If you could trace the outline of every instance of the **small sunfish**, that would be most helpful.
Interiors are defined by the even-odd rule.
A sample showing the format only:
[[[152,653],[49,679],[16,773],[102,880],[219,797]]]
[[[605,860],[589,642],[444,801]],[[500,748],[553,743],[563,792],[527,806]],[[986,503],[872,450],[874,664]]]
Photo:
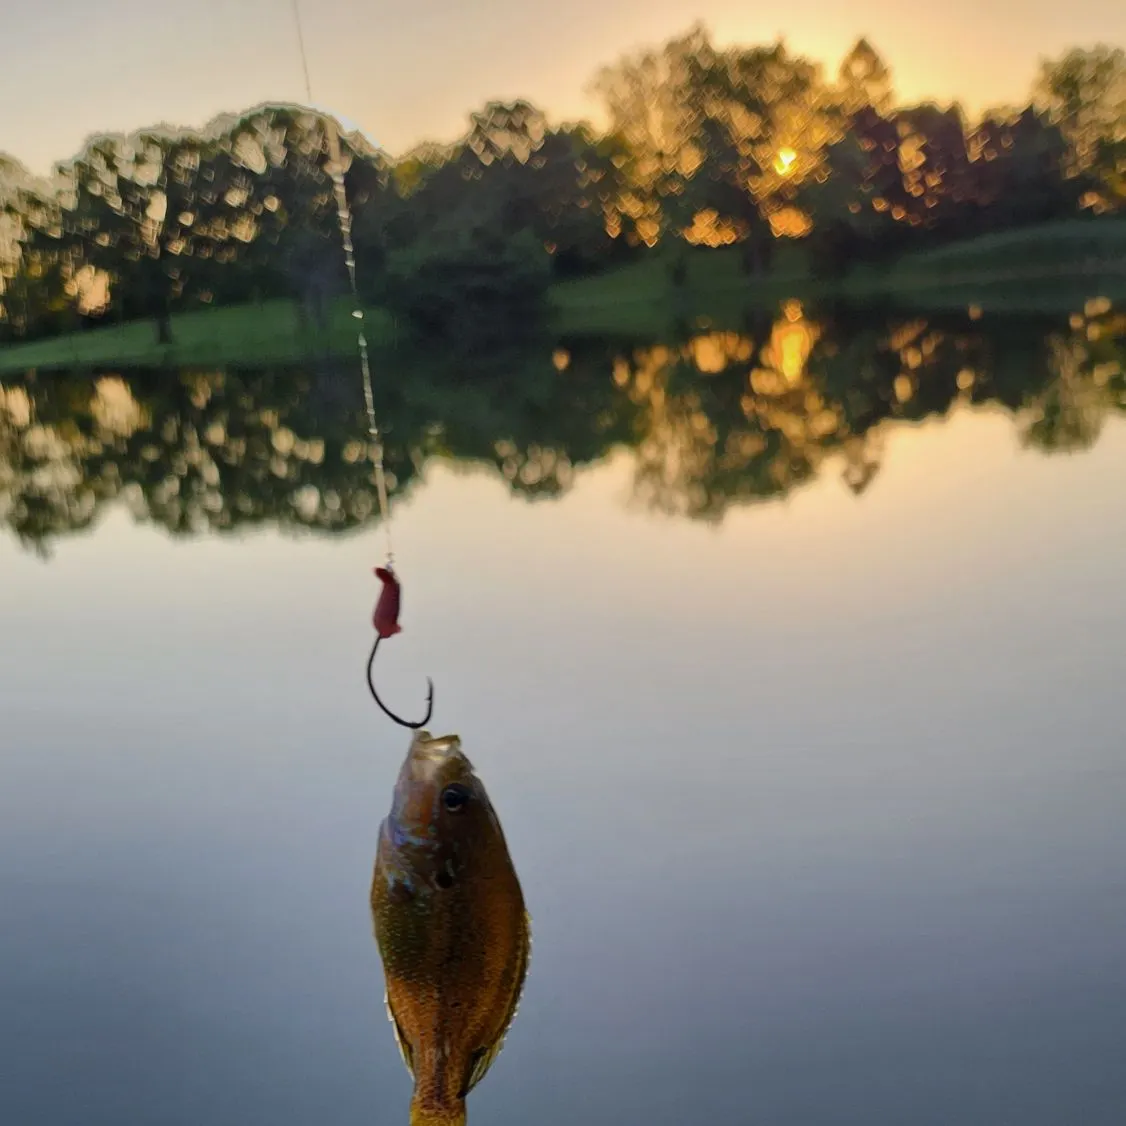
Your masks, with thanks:
[[[424,731],[415,735],[396,782],[390,814],[381,825],[371,891],[373,924],[386,978],[386,1002],[403,1059],[415,1082],[410,1111],[410,1126],[465,1126],[467,1095],[486,1074],[499,1052],[519,1003],[530,957],[530,921],[501,826],[485,790],[455,736],[432,738]]]

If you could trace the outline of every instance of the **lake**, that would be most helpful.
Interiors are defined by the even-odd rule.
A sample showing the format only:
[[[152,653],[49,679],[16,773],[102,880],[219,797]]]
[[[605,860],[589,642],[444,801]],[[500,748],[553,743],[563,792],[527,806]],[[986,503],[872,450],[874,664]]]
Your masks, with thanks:
[[[661,340],[555,340],[532,355],[378,362],[377,400],[396,486],[393,537],[405,592],[403,632],[380,658],[387,700],[412,715],[435,678],[434,733],[458,731],[501,816],[533,919],[534,949],[524,1001],[499,1062],[469,1100],[470,1124],[989,1124],[1119,1126],[1126,1109],[1126,766],[1122,730],[1126,650],[1126,321],[1101,301],[1054,320],[816,314],[792,302],[732,326],[695,325]],[[0,1122],[41,1126],[406,1123],[410,1084],[387,1021],[367,899],[377,832],[410,737],[377,712],[362,683],[384,540],[376,519],[356,369],[311,363],[304,370],[43,372],[4,382],[0,405],[0,895]]]

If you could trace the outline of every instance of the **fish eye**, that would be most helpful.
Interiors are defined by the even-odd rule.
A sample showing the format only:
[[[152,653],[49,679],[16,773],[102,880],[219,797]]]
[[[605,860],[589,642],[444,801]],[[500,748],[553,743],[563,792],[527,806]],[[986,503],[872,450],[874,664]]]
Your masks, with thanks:
[[[464,786],[454,782],[442,792],[442,802],[446,810],[450,812],[460,812],[468,803],[470,799],[470,791]]]

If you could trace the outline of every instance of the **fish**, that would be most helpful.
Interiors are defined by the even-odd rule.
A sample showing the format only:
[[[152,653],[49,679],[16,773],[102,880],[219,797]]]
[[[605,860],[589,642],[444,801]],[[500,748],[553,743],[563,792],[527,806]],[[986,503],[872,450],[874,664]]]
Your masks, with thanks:
[[[414,1083],[410,1107],[410,1126],[466,1126],[466,1098],[494,1064],[519,1007],[530,962],[531,920],[498,817],[456,734],[436,737],[420,730],[413,738],[395,784],[390,811],[380,826],[370,897],[373,929],[384,971],[386,1005],[399,1050]]]

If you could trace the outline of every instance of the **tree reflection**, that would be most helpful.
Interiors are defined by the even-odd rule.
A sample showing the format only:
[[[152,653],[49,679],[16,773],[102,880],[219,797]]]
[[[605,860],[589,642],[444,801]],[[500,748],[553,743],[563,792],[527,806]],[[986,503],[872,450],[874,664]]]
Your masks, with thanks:
[[[1048,451],[1073,451],[1089,448],[1097,440],[1109,415],[1126,407],[1126,380],[1124,373],[1122,339],[1115,334],[1126,327],[1121,316],[1116,323],[1104,315],[1109,312],[1107,301],[1088,302],[1085,312],[1072,317],[1069,333],[1053,333],[1047,340],[1047,363],[1052,377],[1045,387],[1031,399],[1020,437],[1026,445]]]
[[[634,492],[640,502],[667,513],[717,522],[732,505],[785,496],[835,464],[851,490],[861,493],[879,472],[887,428],[964,408],[999,406],[1013,414],[1022,442],[1044,451],[1083,449],[1096,441],[1108,416],[1126,409],[1126,316],[1094,299],[1065,322],[982,321],[969,316],[931,318],[858,316],[830,310],[816,313],[788,300],[771,316],[750,312],[738,326],[685,331],[659,340],[572,339],[478,357],[467,364],[419,353],[384,358],[375,408],[385,428],[385,460],[393,495],[404,496],[434,459],[487,466],[512,490],[532,499],[566,493],[578,467],[595,463],[622,445],[634,453]],[[331,533],[363,527],[377,519],[372,462],[356,375],[349,364],[309,370],[141,370],[27,377],[0,386],[0,517],[25,546],[44,554],[54,538],[89,527],[111,502],[177,536],[245,529],[254,524]]]

